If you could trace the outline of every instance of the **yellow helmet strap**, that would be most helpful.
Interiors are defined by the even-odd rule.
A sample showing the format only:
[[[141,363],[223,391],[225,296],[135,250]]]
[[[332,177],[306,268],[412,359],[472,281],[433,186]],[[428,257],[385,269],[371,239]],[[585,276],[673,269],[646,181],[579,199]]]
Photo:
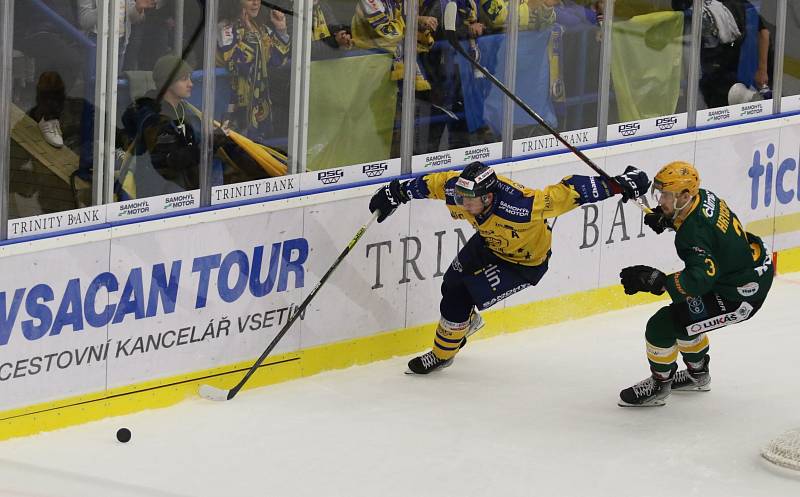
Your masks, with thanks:
[[[678,195],[675,195],[673,199],[673,209],[672,220],[675,220],[680,213],[693,202],[694,198],[691,194],[688,199],[682,206],[678,207],[677,203],[678,201]]]

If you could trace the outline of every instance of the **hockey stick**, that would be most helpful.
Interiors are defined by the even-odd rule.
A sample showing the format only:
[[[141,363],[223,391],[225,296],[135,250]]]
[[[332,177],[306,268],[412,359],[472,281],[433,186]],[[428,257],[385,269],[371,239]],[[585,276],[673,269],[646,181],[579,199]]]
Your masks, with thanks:
[[[200,386],[198,394],[207,399],[217,401],[231,400],[237,394],[295,322],[341,262],[349,253],[370,226],[377,218],[380,212],[376,211],[367,223],[362,226],[323,276],[311,292],[304,300],[280,331],[242,378],[234,387],[228,390],[215,387],[205,384]]]
[[[448,41],[453,47],[460,54],[475,68],[479,71],[514,102],[527,113],[570,151],[605,179],[618,183],[582,152],[571,144],[557,131],[548,124],[539,114],[513,93],[501,82],[483,66],[471,57],[461,45],[457,39],[456,28],[457,7],[455,2],[451,1],[446,4],[443,17],[445,34]],[[644,196],[634,199],[638,206],[646,213],[652,212]]]
[[[282,7],[273,3],[264,0],[260,0],[260,3],[265,6],[272,9],[272,10],[276,10],[283,13],[287,15],[293,16],[294,12],[286,7]]]

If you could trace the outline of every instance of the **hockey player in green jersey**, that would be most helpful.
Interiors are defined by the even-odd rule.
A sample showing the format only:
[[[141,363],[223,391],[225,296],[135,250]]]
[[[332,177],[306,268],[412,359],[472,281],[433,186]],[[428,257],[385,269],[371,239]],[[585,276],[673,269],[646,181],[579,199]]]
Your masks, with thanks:
[[[710,391],[709,344],[707,332],[749,319],[760,309],[770,288],[774,273],[770,251],[758,236],[745,232],[739,220],[723,200],[710,191],[701,189],[699,176],[693,165],[683,162],[673,162],[663,167],[653,180],[652,192],[659,204],[653,213],[645,216],[645,223],[657,233],[674,228],[677,253],[686,266],[683,270],[669,275],[649,266],[635,266],[624,268],[619,275],[627,295],[643,291],[659,295],[667,291],[673,302],[656,312],[646,324],[646,349],[652,376],[620,392],[619,406],[662,406],[672,391]],[[678,371],[677,361],[679,351],[682,355],[687,369]]]
[[[531,189],[495,173],[493,169],[479,162],[473,162],[460,173],[456,171],[434,172],[403,182],[395,180],[381,187],[372,197],[369,206],[371,212],[379,211],[378,223],[382,222],[401,205],[413,199],[443,200],[452,218],[469,222],[476,232],[462,248],[442,278],[440,309],[441,317],[434,337],[432,350],[408,362],[411,374],[427,374],[449,366],[469,335],[483,324],[475,308],[483,310],[526,288],[537,284],[547,271],[551,252],[551,230],[547,221],[586,203],[599,202],[620,193],[625,200],[639,197],[647,192],[650,182],[647,174],[629,165],[623,174],[610,178],[573,175],[542,189]]]

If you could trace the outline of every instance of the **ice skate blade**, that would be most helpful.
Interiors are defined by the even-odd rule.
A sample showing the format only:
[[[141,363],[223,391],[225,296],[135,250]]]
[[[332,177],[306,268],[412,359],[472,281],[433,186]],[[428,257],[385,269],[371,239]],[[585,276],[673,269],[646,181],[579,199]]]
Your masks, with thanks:
[[[485,326],[485,322],[483,318],[480,314],[477,314],[474,322],[468,329],[465,335],[465,339],[471,336],[477,332]]]
[[[661,400],[655,400],[647,403],[639,404],[633,404],[627,403],[621,400],[618,400],[618,406],[623,407],[658,407],[663,406],[667,403],[663,399]]]
[[[679,388],[673,388],[671,393],[680,392],[710,392],[710,385],[706,385],[704,386],[698,386]]]
[[[407,375],[420,376],[428,376],[439,371],[451,366],[454,360],[455,359],[450,359],[444,364],[439,368],[435,370],[428,373],[416,373],[409,369],[408,369],[403,373]]]

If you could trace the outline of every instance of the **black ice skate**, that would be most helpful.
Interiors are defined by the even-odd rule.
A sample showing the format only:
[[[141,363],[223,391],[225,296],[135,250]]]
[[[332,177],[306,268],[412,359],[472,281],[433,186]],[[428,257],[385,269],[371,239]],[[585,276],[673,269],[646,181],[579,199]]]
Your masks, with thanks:
[[[630,387],[625,389],[620,392],[620,399],[617,404],[622,407],[640,407],[661,406],[665,405],[665,399],[670,395],[671,387],[677,366],[675,364],[668,379],[664,380],[651,376]]]
[[[409,361],[408,366],[409,370],[405,374],[428,374],[434,371],[448,367],[453,363],[453,358],[445,360],[441,360],[431,351],[428,352]]]
[[[690,369],[688,368],[677,372],[674,377],[672,385],[672,391],[710,391],[710,384],[711,380],[709,370],[710,356],[705,356],[703,363],[703,367],[697,370]]]

